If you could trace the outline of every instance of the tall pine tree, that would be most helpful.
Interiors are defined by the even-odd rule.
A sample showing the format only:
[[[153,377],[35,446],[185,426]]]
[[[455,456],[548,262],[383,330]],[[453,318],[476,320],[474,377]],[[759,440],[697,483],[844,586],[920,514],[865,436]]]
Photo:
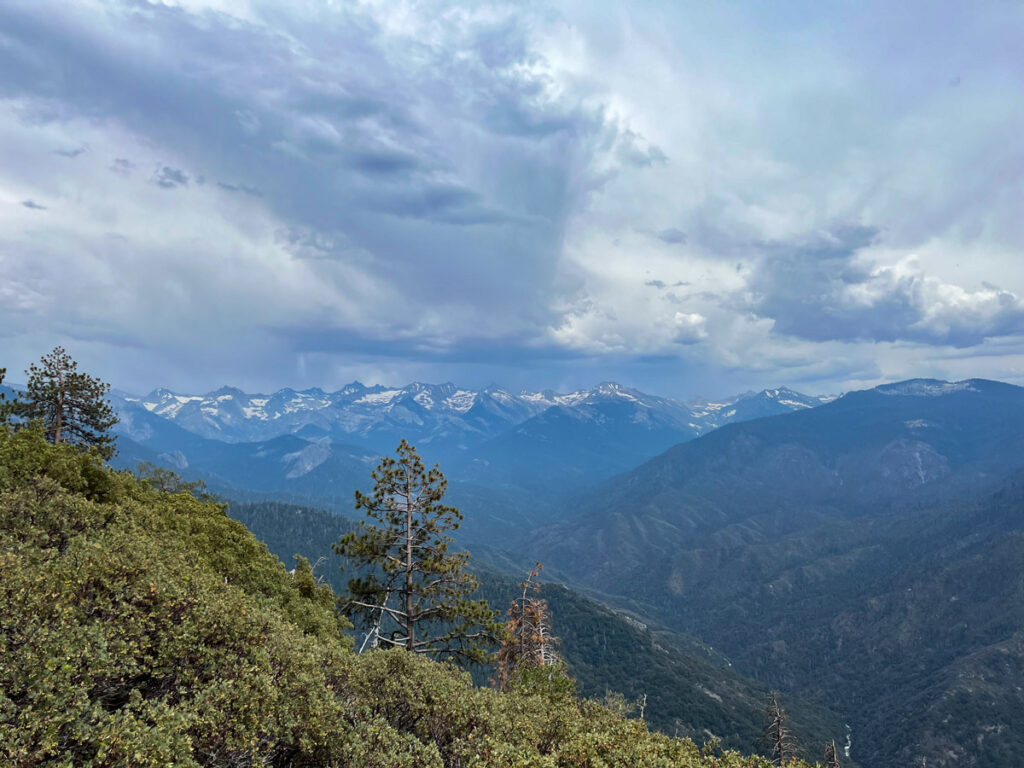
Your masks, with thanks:
[[[342,601],[342,611],[368,631],[360,647],[404,647],[407,651],[449,659],[481,663],[489,660],[488,646],[493,645],[500,632],[494,613],[484,601],[468,599],[478,587],[477,579],[465,571],[469,553],[448,553],[451,538],[446,533],[457,528],[463,515],[455,508],[441,504],[448,483],[437,465],[428,471],[414,448],[403,439],[395,457],[384,457],[372,474],[375,484],[372,496],[356,491],[356,508],[365,511],[368,520],[361,522],[359,531],[345,535],[334,547],[337,553],[348,558],[361,574],[348,582],[348,594]]]
[[[7,425],[9,421],[10,416],[14,411],[17,401],[7,401],[5,393],[0,390],[0,426]],[[0,368],[0,386],[2,386],[6,373],[6,368]]]
[[[77,363],[59,346],[26,369],[28,380],[23,400],[16,409],[17,415],[26,421],[38,420],[42,422],[45,436],[52,443],[64,442],[96,448],[104,459],[110,460],[115,454],[114,439],[109,430],[119,421],[106,398],[111,386],[96,378],[77,370]]]

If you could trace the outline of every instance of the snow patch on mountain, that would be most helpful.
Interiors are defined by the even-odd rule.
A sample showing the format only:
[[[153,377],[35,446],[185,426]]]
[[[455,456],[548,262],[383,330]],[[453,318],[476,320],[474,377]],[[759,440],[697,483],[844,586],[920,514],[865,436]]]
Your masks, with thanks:
[[[139,407],[204,437],[236,443],[257,442],[288,434],[328,435],[346,442],[352,441],[381,450],[402,437],[424,444],[441,444],[461,450],[516,428],[554,407],[573,419],[602,423],[621,418],[656,429],[678,429],[682,440],[700,435],[731,421],[812,407],[826,400],[780,388],[742,395],[722,401],[698,401],[691,403],[650,395],[613,382],[604,382],[592,388],[560,393],[549,390],[514,394],[493,385],[478,391],[446,383],[437,385],[418,382],[402,387],[368,386],[356,381],[331,394],[317,388],[300,391],[286,388],[270,394],[248,394],[236,388],[224,387],[204,395],[184,395],[158,388],[142,399],[119,392],[114,395],[115,407],[125,414]]]
[[[248,405],[242,405],[242,412],[247,419],[255,419],[266,420],[268,417],[265,411],[265,407],[269,401],[269,398],[263,397],[254,397],[249,400]]]
[[[445,404],[454,411],[458,413],[464,413],[470,410],[476,402],[477,397],[477,393],[466,390],[458,390],[445,399]]]
[[[319,440],[296,452],[285,454],[282,458],[282,462],[291,465],[286,475],[286,479],[294,479],[307,474],[327,460],[331,454],[330,440]]]
[[[937,397],[958,392],[974,392],[978,391],[969,380],[955,382],[927,379],[915,379],[907,381],[876,387],[875,391],[885,395]]]
[[[354,402],[360,403],[377,404],[388,404],[396,398],[403,394],[403,390],[399,389],[392,389],[379,392],[365,394]]]

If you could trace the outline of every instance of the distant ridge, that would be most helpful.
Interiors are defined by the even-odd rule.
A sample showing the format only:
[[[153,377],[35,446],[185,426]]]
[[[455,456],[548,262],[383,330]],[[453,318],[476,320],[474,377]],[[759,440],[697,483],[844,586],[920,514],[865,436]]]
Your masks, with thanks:
[[[994,767],[1005,765],[1020,743],[1019,715],[1024,706],[1024,387],[980,379],[951,382],[918,378],[849,393],[821,407],[727,425],[668,451],[574,499],[563,519],[527,533],[514,549],[542,561],[568,583],[696,636],[726,654],[740,671],[797,696],[818,697],[840,711],[852,728],[853,758],[868,768],[897,768],[927,759],[928,765]]]
[[[355,381],[331,393],[315,387],[303,390],[284,388],[272,393],[248,393],[228,385],[202,395],[177,393],[161,387],[143,396],[117,391],[112,396],[116,408],[123,412],[144,410],[203,437],[228,442],[253,442],[302,431],[305,436],[328,436],[385,450],[402,436],[421,443],[438,443],[461,448],[486,441],[555,407],[581,413],[601,404],[628,403],[654,420],[670,425],[685,440],[728,422],[816,406],[832,398],[804,395],[785,388],[745,394],[715,402],[703,400],[691,403],[652,395],[612,382],[603,382],[594,387],[563,394],[551,391],[513,393],[494,385],[476,390],[450,383],[436,384],[416,382],[400,387],[368,385]]]

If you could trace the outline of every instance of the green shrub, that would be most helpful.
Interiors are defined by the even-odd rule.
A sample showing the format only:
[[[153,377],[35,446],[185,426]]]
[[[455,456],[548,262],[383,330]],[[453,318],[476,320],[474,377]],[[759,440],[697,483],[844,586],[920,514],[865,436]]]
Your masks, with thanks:
[[[51,445],[31,429],[12,434],[0,429],[0,764],[14,768],[33,766],[332,766],[444,768],[479,766],[578,768],[762,765],[734,754],[702,755],[692,742],[649,733],[644,725],[577,698],[569,682],[523,678],[509,694],[474,687],[468,674],[399,649],[354,656],[329,588],[317,582],[308,563],[301,560],[292,573],[219,506],[182,493],[167,493],[103,467],[95,455],[66,445]]]

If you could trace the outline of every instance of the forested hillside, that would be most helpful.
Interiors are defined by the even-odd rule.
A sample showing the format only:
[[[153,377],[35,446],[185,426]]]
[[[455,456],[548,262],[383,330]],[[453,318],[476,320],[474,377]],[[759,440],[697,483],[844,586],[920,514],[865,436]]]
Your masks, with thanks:
[[[974,379],[967,382],[912,381],[851,394],[814,410],[732,425],[667,452],[578,503],[582,515],[533,535],[521,548],[542,557],[560,575],[713,645],[727,654],[741,672],[839,710],[852,726],[852,756],[870,768],[908,765],[921,758],[935,766],[1001,766],[1022,748],[1021,639],[1024,628],[1024,389]]]
[[[647,722],[666,733],[690,736],[700,743],[715,737],[728,747],[746,751],[758,750],[765,722],[764,711],[765,687],[742,677],[710,652],[672,632],[653,630],[561,585],[544,583],[541,595],[551,606],[553,633],[561,639],[559,650],[584,696],[600,699],[609,691],[623,694],[631,701],[647,696],[645,715]],[[354,572],[340,570],[341,560],[332,553],[330,545],[354,527],[350,519],[314,509],[267,502],[230,504],[228,514],[241,521],[275,553],[285,560],[298,553],[317,565],[316,574],[340,592]],[[840,738],[844,731],[840,718],[826,709],[786,700],[794,718],[793,729],[814,754],[827,739]],[[481,593],[493,607],[504,611],[520,590],[515,578],[476,559],[470,562],[481,580]],[[493,669],[478,669],[473,673],[479,683],[487,685]]]
[[[649,733],[645,725],[573,696],[564,686],[546,687],[541,679],[506,694],[473,686],[467,674],[399,650],[355,655],[340,628],[329,587],[319,586],[304,562],[292,573],[240,524],[227,517],[219,505],[157,490],[129,475],[104,469],[95,454],[67,444],[50,445],[37,430],[23,429],[13,436],[0,429],[0,726],[0,760],[8,766],[221,766],[225,765],[426,767],[431,766],[748,766],[768,763],[731,753],[702,753],[692,742]]]

